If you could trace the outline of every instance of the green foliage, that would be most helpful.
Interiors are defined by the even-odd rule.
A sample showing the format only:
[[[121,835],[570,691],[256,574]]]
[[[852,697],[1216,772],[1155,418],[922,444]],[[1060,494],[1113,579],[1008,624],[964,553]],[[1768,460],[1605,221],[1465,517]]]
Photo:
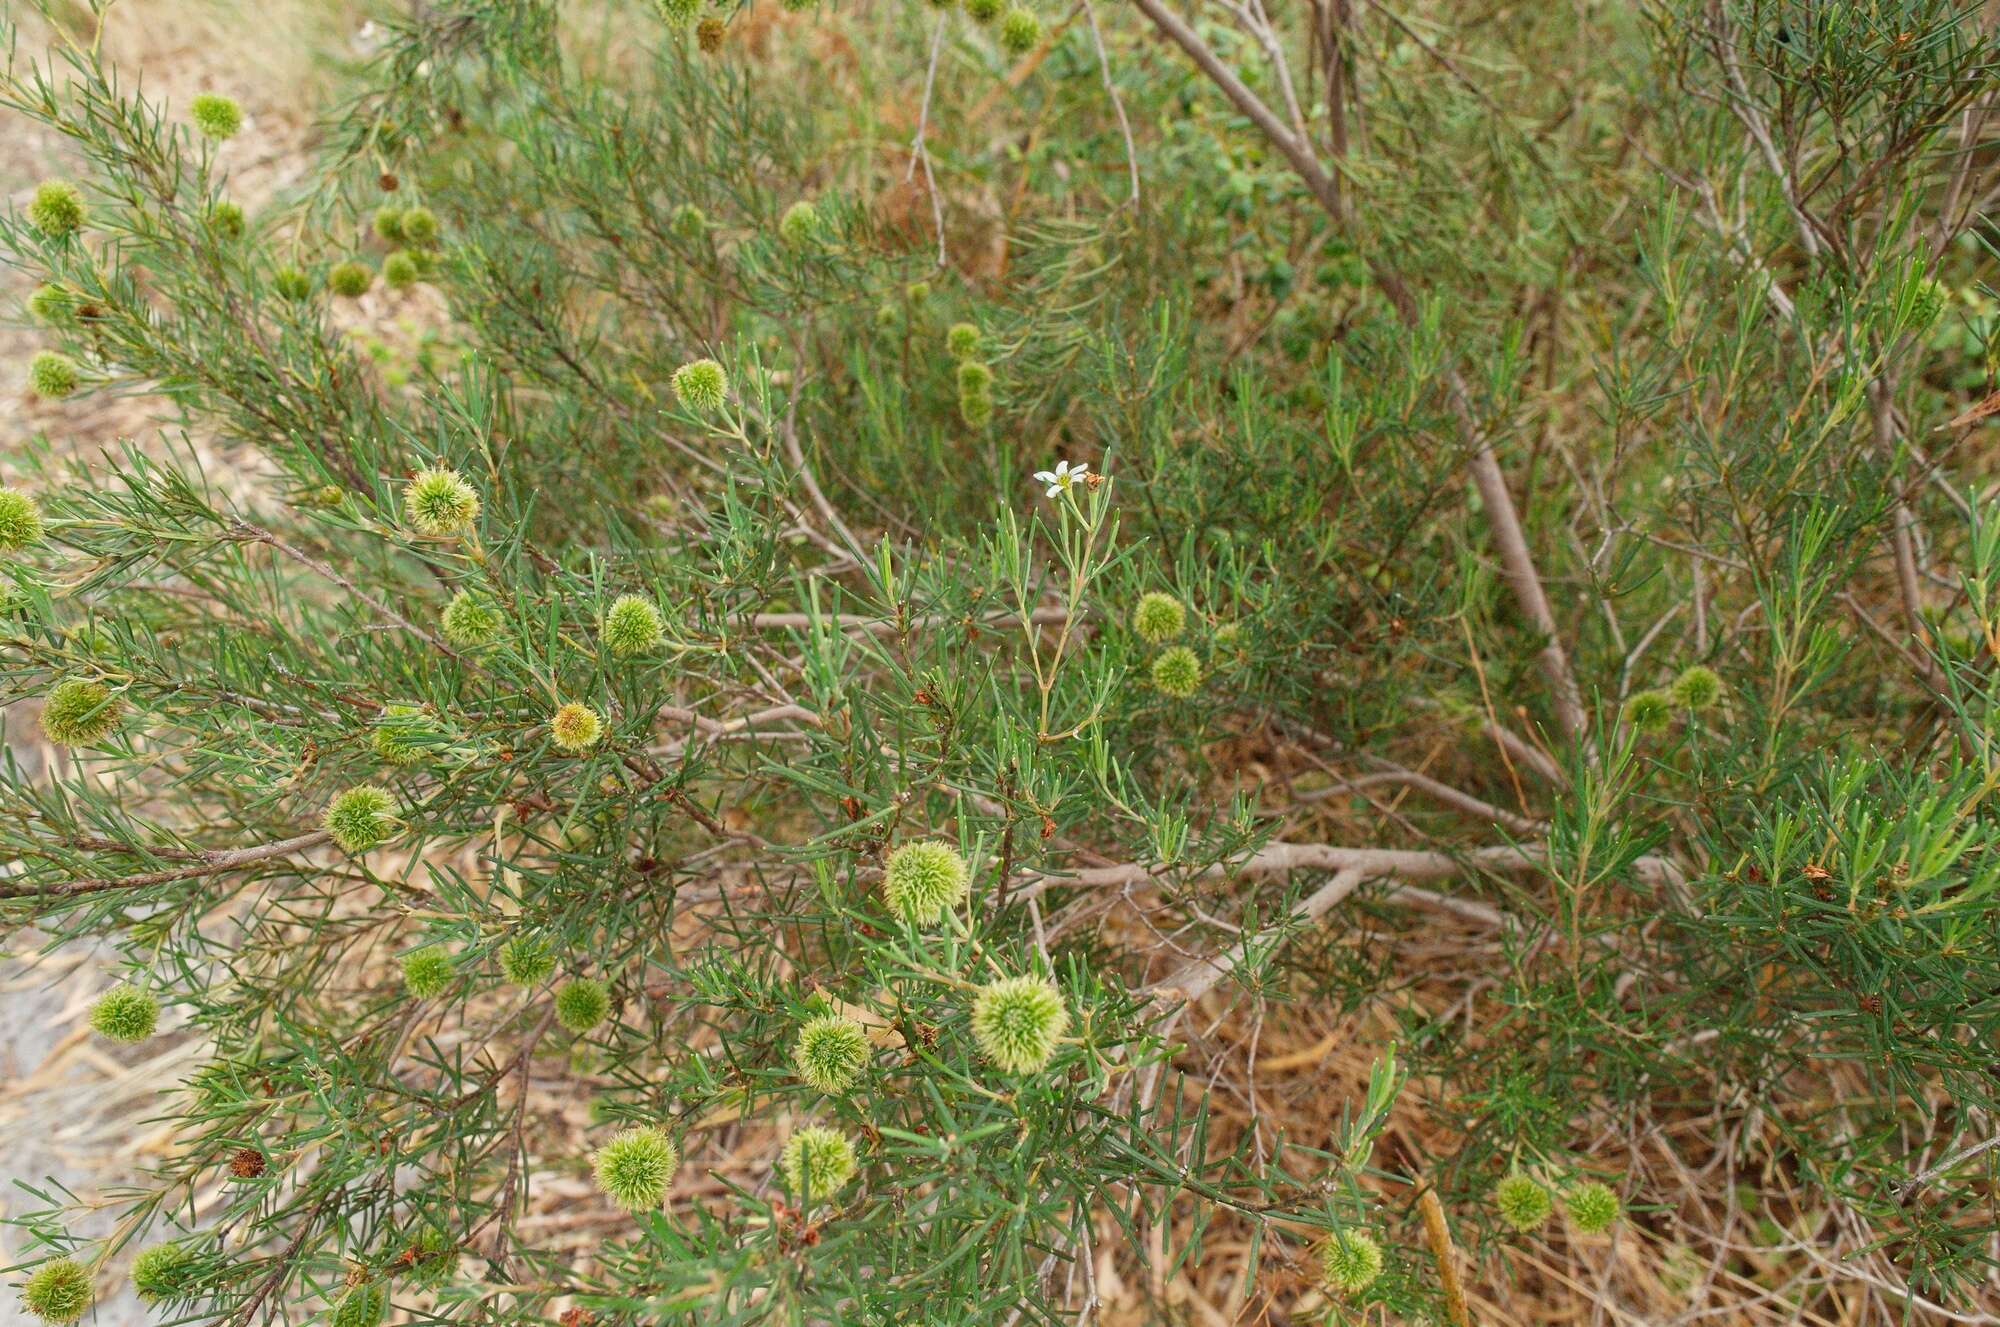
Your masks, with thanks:
[[[891,13],[830,6],[704,57],[722,14],[697,4],[439,0],[396,20],[347,80],[311,173],[242,217],[213,150],[79,37],[10,64],[0,101],[71,154],[0,234],[31,295],[39,395],[120,393],[157,403],[173,430],[82,462],[23,439],[0,491],[0,684],[66,753],[0,770],[0,924],[12,938],[109,944],[197,1033],[200,1063],[159,1111],[176,1138],[134,1186],[9,1216],[59,1251],[97,1208],[137,1243],[202,1195],[192,1316],[533,1322],[576,1304],[607,1322],[1062,1322],[1092,1311],[1101,1258],[1140,1288],[1217,1268],[1278,1315],[1310,1280],[1329,1320],[1447,1321],[1413,1210],[1429,1189],[1474,1254],[1493,1246],[1605,1231],[1669,1271],[1680,1255],[1775,1313],[1836,1322],[1980,1311],[1990,1272],[1996,1088],[2000,547],[1982,415],[2000,357],[1982,120],[2000,51],[1973,9],[1943,3],[1455,7],[1100,6],[1064,22],[981,0]],[[521,1220],[589,1167],[618,1220],[575,1262]],[[1375,1062],[1367,1082],[1265,1070],[1281,1035],[1309,1047],[1333,1030]],[[591,1137],[537,1117],[533,1086],[589,1095]],[[1721,1306],[1655,1305],[1653,1274],[1607,1292],[1664,1320]],[[379,270],[425,298],[351,302]]]

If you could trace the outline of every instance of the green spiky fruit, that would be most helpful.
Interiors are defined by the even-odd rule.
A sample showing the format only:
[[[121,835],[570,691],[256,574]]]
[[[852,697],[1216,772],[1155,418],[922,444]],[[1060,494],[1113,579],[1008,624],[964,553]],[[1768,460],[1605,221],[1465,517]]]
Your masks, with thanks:
[[[815,242],[819,237],[821,226],[821,217],[815,204],[808,200],[801,200],[791,205],[780,218],[779,233],[786,244],[794,248],[803,248]]]
[[[954,360],[965,360],[977,353],[981,343],[981,333],[976,325],[966,322],[951,325],[946,334],[946,348]]]
[[[54,239],[68,236],[81,229],[87,215],[85,203],[79,190],[68,181],[56,179],[42,182],[36,189],[27,208],[27,216],[31,225],[46,237]]]
[[[441,625],[447,641],[460,648],[475,648],[489,643],[499,636],[504,620],[499,611],[478,595],[470,591],[459,591],[448,603],[441,617]]]
[[[801,1028],[794,1050],[794,1065],[799,1078],[815,1088],[828,1094],[840,1092],[850,1085],[869,1058],[868,1042],[861,1026],[855,1020],[827,1013],[810,1019]]]
[[[1503,1223],[1518,1233],[1528,1233],[1540,1228],[1552,1214],[1553,1202],[1549,1191],[1531,1176],[1516,1172],[1501,1180],[1492,1191],[1495,1207]]]
[[[499,949],[498,958],[503,977],[512,984],[527,987],[540,985],[552,975],[556,965],[555,956],[546,941],[539,937],[523,935],[511,938]]]
[[[610,1010],[609,991],[602,982],[587,978],[578,978],[565,983],[555,993],[555,1006],[557,1021],[570,1032],[580,1034],[590,1031],[604,1021]]]
[[[414,245],[425,246],[434,242],[439,232],[439,223],[436,214],[425,206],[411,206],[400,214],[398,227],[401,238]]]
[[[678,1149],[663,1130],[643,1126],[624,1130],[595,1152],[592,1162],[594,1176],[599,1188],[621,1208],[632,1213],[657,1209],[664,1202],[679,1161]]]
[[[672,376],[672,387],[677,399],[689,409],[702,414],[713,414],[720,410],[725,402],[728,385],[727,375],[722,365],[713,359],[700,359],[682,365]]]
[[[1186,699],[1194,695],[1202,682],[1202,669],[1198,658],[1191,649],[1184,646],[1174,646],[1164,651],[1155,658],[1151,667],[1151,679],[1156,689],[1174,699]]]
[[[1180,634],[1185,628],[1186,615],[1182,603],[1172,595],[1157,591],[1143,594],[1135,607],[1132,618],[1133,629],[1140,638],[1150,644],[1160,644]]]
[[[210,229],[230,240],[240,239],[246,231],[246,216],[241,206],[229,200],[219,200],[208,209],[207,219]]]
[[[967,863],[955,848],[940,841],[922,841],[903,844],[891,853],[885,864],[883,893],[890,908],[921,927],[935,925],[947,910],[957,907],[967,895],[970,875]]]
[[[389,837],[396,827],[392,799],[386,791],[369,785],[359,785],[345,790],[335,797],[324,813],[323,826],[342,850],[350,854],[361,854]]]
[[[1015,7],[1007,12],[1001,20],[998,32],[999,43],[1006,52],[1017,57],[1025,55],[1035,47],[1042,35],[1042,27],[1039,19],[1033,12],[1021,7]]]
[[[123,701],[100,682],[79,677],[60,681],[45,697],[41,718],[43,733],[53,743],[63,746],[89,746],[98,744],[115,730],[122,716]]]
[[[418,472],[407,485],[404,494],[405,515],[410,525],[424,536],[435,538],[460,534],[470,529],[480,510],[480,500],[471,485],[454,470],[441,467],[429,467]]]
[[[218,141],[230,139],[240,130],[242,118],[240,105],[231,97],[209,92],[196,95],[190,102],[190,117],[196,128],[206,137]]]
[[[159,1013],[158,1001],[150,993],[127,985],[119,985],[108,990],[90,1007],[89,1022],[94,1031],[110,1040],[126,1043],[137,1043],[151,1036],[156,1027]]]
[[[1682,708],[1699,711],[1707,709],[1719,699],[1722,691],[1722,680],[1713,669],[1700,665],[1694,665],[1684,670],[1676,679],[1669,691],[1670,698]]]
[[[273,271],[271,285],[274,292],[287,301],[302,302],[310,297],[313,289],[311,277],[300,268],[288,266]]]
[[[1036,1072],[1047,1066],[1069,1024],[1069,1014],[1059,988],[1049,978],[1033,974],[994,980],[980,990],[973,1004],[971,1024],[976,1045],[983,1056],[1003,1072],[1016,1075]]]
[[[81,375],[75,362],[62,354],[50,351],[36,352],[30,361],[28,371],[30,386],[37,395],[49,399],[60,399],[71,396],[81,384]]]
[[[1347,1294],[1356,1294],[1368,1288],[1380,1276],[1384,1261],[1379,1243],[1368,1232],[1352,1229],[1343,1229],[1330,1236],[1321,1247],[1321,1268],[1324,1281],[1333,1288]]]
[[[822,1198],[830,1195],[846,1184],[855,1172],[857,1163],[854,1147],[846,1135],[837,1130],[823,1126],[810,1125],[793,1132],[781,1152],[781,1168],[792,1191],[798,1195]]]
[[[1647,734],[1655,734],[1665,731],[1671,724],[1676,706],[1671,697],[1664,691],[1650,690],[1634,694],[1627,701],[1623,710],[1624,719],[1636,731]]]
[[[606,612],[601,629],[601,640],[615,658],[626,658],[652,650],[660,643],[664,635],[664,624],[659,610],[651,600],[640,595],[628,594],[617,598]]]
[[[357,260],[347,260],[334,265],[328,272],[328,286],[338,297],[355,298],[365,293],[372,284],[374,274],[365,264]]]
[[[386,283],[393,288],[404,289],[416,284],[422,275],[419,261],[415,254],[408,250],[396,250],[383,259],[382,274]]]
[[[1579,1232],[1585,1234],[1598,1234],[1611,1226],[1621,1214],[1622,1205],[1616,1192],[1603,1182],[1592,1180],[1571,1187],[1562,1195],[1568,1222]]]
[[[51,1324],[67,1324],[77,1321],[92,1304],[94,1295],[88,1272],[74,1258],[60,1257],[41,1263],[22,1285],[22,1303],[27,1312]]]
[[[401,962],[402,975],[406,990],[417,999],[430,999],[442,993],[449,985],[454,974],[454,965],[451,955],[441,947],[432,945],[420,948],[404,955]]]
[[[338,1299],[329,1318],[329,1327],[377,1327],[386,1313],[388,1305],[387,1290],[379,1283],[369,1283],[352,1287]]]
[[[44,523],[38,503],[28,494],[10,488],[0,490],[0,550],[14,551],[39,543],[43,536]]]
[[[131,1283],[141,1300],[150,1303],[188,1297],[194,1289],[200,1257],[191,1247],[181,1241],[169,1241],[146,1248],[137,1255],[130,1270]]]

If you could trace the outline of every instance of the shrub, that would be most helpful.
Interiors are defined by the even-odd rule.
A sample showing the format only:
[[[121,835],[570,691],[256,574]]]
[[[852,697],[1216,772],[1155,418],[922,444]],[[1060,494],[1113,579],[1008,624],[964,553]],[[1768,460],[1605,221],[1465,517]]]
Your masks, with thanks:
[[[430,0],[314,69],[313,153],[231,178],[234,103],[153,101],[157,71],[105,66],[145,19],[123,5],[50,5],[8,36],[0,115],[65,178],[23,183],[0,237],[34,321],[14,374],[40,396],[0,467],[0,687],[19,750],[0,766],[0,933],[10,954],[104,952],[141,987],[91,1016],[110,1036],[151,1029],[133,998],[172,1002],[178,1037],[131,1181],[101,1192],[36,1177],[4,1213],[19,1286],[80,1289],[193,1214],[203,1320],[711,1321],[1034,1323],[1158,1316],[1150,1291],[1289,1319],[1570,1321],[1622,1312],[1860,1323],[1990,1313],[2000,973],[2000,533],[1990,483],[2000,264],[1987,244],[2000,36],[1972,4],[1256,6],[1169,0],[1062,11],[994,2],[747,13],[686,1]],[[378,276],[425,298],[363,299]]]

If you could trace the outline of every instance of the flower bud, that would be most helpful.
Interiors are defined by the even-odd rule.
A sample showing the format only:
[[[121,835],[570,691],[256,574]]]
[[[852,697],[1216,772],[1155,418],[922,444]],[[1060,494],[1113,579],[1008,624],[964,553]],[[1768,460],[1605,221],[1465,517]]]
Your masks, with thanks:
[[[1675,706],[1668,693],[1656,689],[1633,694],[1627,701],[1623,710],[1624,719],[1638,732],[1651,735],[1665,731],[1671,724]]]
[[[11,552],[39,543],[44,534],[44,523],[39,506],[33,497],[17,489],[0,489],[0,549]]]
[[[271,275],[271,288],[282,298],[292,302],[300,302],[309,298],[312,292],[312,281],[307,273],[296,267],[287,266],[278,269]]]
[[[556,965],[554,956],[546,941],[538,936],[520,935],[510,939],[499,949],[498,960],[503,977],[511,984],[526,987],[538,986],[552,975]]]
[[[402,975],[406,990],[416,999],[430,999],[443,992],[449,985],[454,974],[454,965],[450,954],[439,945],[427,945],[404,955],[401,962]]]
[[[1616,1221],[1621,1213],[1622,1207],[1619,1197],[1607,1184],[1592,1180],[1571,1187],[1564,1193],[1563,1202],[1569,1222],[1578,1232],[1589,1235],[1601,1233]]]
[[[461,648],[475,648],[489,643],[499,635],[504,622],[499,610],[471,591],[461,590],[449,601],[441,617],[441,625],[447,641]]]
[[[169,1241],[148,1247],[139,1253],[131,1266],[130,1277],[138,1298],[147,1303],[187,1298],[195,1287],[200,1257],[191,1247],[181,1241]]]
[[[373,280],[373,272],[364,264],[355,260],[348,260],[337,264],[328,271],[328,286],[336,295],[349,298],[359,297],[369,289]]]
[[[439,222],[435,213],[424,206],[413,206],[406,209],[400,214],[398,227],[401,238],[413,245],[422,246],[433,243],[439,232]]]
[[[821,218],[815,204],[808,200],[801,200],[791,205],[781,217],[778,232],[785,243],[794,248],[803,248],[819,239]]]
[[[1496,1210],[1504,1223],[1518,1233],[1529,1233],[1541,1227],[1551,1215],[1553,1204],[1548,1190],[1530,1176],[1516,1172],[1501,1180],[1494,1188],[1493,1195]]]
[[[407,250],[398,250],[389,254],[383,261],[382,274],[386,283],[393,288],[401,289],[409,287],[418,281],[421,274],[418,260],[414,254]]]
[[[469,483],[455,471],[447,468],[427,468],[415,474],[404,491],[405,518],[420,534],[434,538],[460,534],[470,529],[480,510],[479,498]]]
[[[627,658],[654,649],[664,636],[664,625],[659,611],[651,600],[639,595],[627,594],[617,598],[605,615],[600,634],[601,641],[615,658]]]
[[[1026,54],[1034,48],[1041,37],[1042,29],[1040,21],[1033,12],[1021,7],[1016,7],[1008,11],[1002,19],[998,33],[1000,46],[1010,54],[1018,57]]]
[[[1669,691],[1670,698],[1680,707],[1697,711],[1707,709],[1719,699],[1722,689],[1721,679],[1714,670],[1702,665],[1694,665],[1684,670],[1676,679]]]
[[[1378,1278],[1383,1268],[1383,1254],[1377,1241],[1367,1232],[1353,1229],[1344,1229],[1335,1232],[1325,1241],[1320,1250],[1322,1275],[1328,1285],[1344,1293],[1354,1294],[1364,1290]]]

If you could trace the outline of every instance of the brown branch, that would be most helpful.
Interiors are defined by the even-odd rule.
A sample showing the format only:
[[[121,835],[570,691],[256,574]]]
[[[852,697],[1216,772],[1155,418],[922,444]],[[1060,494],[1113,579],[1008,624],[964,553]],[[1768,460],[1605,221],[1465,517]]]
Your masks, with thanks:
[[[331,836],[323,829],[284,840],[243,848],[197,853],[198,860],[188,865],[164,870],[119,877],[84,878],[49,886],[0,885],[0,899],[56,899],[117,889],[137,888],[215,874],[302,852],[328,842]]]
[[[1492,445],[1473,416],[1468,389],[1456,371],[1448,368],[1443,373],[1450,408],[1469,453],[1468,466],[1485,511],[1507,581],[1521,613],[1545,642],[1538,657],[1563,732],[1588,752],[1589,721],[1515,505]],[[1336,181],[1319,160],[1313,144],[1293,133],[1269,106],[1250,90],[1183,19],[1159,0],[1133,0],[1141,12],[1197,65],[1278,149],[1336,224],[1351,233],[1346,207]],[[1367,261],[1372,279],[1408,326],[1418,321],[1418,304],[1401,276],[1378,257],[1369,254]]]

